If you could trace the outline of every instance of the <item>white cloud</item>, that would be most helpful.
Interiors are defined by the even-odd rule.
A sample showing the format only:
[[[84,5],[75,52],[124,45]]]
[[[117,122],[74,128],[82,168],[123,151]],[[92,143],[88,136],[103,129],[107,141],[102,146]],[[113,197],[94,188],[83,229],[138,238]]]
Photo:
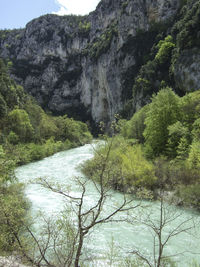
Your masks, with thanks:
[[[62,15],[71,14],[81,15],[85,15],[94,10],[99,2],[101,1],[99,0],[55,0],[57,4],[58,4],[60,8],[58,12],[54,12],[54,14]]]

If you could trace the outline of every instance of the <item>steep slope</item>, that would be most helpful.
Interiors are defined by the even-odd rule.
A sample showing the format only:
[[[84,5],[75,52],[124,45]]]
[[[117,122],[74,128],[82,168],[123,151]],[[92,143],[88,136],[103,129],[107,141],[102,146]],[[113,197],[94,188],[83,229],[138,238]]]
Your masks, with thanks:
[[[20,84],[24,86],[25,90],[33,95],[43,107],[49,109],[55,114],[62,114],[67,113],[73,116],[78,114],[82,120],[92,120],[96,123],[102,121],[109,122],[119,110],[123,109],[125,103],[132,95],[132,89],[134,78],[143,62],[144,57],[150,50],[157,34],[156,25],[171,22],[180,6],[179,0],[102,0],[95,11],[84,17],[47,15],[36,19],[27,24],[26,29],[0,32],[0,56],[12,61],[11,75]]]

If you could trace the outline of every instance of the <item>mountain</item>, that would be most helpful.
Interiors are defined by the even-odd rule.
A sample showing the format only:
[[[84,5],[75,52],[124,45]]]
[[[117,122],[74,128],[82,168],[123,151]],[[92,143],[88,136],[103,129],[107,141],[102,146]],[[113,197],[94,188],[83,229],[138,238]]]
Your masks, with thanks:
[[[10,65],[10,75],[16,82],[24,87],[27,92],[34,96],[42,107],[51,111],[55,114],[67,114],[97,123],[101,121],[109,122],[113,119],[115,114],[125,109],[127,103],[132,97],[132,89],[140,72],[142,66],[152,60],[152,47],[163,38],[174,31],[174,39],[181,32],[181,28],[178,24],[198,1],[168,0],[101,0],[95,11],[86,16],[68,16],[46,15],[29,22],[24,29],[0,31],[0,57],[4,58]],[[198,66],[200,55],[193,46],[176,52],[176,64],[173,65],[178,75],[174,75],[172,83],[178,92],[188,84],[192,85],[182,90],[186,92],[188,88],[197,89],[199,79]],[[131,103],[132,112],[148,101],[155,89],[151,89],[146,95],[143,89],[135,94]],[[155,87],[162,82],[156,79]],[[160,75],[158,65],[155,74]],[[191,70],[195,71],[193,75],[187,75]]]

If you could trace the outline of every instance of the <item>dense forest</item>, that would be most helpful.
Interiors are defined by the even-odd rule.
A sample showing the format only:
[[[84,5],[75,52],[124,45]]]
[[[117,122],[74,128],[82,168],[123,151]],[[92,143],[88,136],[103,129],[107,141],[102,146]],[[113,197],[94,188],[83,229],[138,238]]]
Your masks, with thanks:
[[[108,145],[98,150],[93,160],[86,163],[83,170],[88,177],[99,177],[97,170],[101,171],[101,163],[102,155],[106,155],[111,144],[111,149],[108,166],[110,179],[109,181],[115,189],[123,190],[134,193],[144,191],[145,198],[148,190],[149,197],[157,198],[157,194],[159,189],[165,190],[166,192],[173,191],[176,204],[182,205],[182,204],[195,207],[200,209],[200,189],[199,185],[200,173],[199,111],[200,91],[188,94],[183,97],[179,97],[173,92],[171,88],[163,88],[158,93],[152,97],[152,102],[146,105],[133,115],[131,119],[127,121],[118,119],[113,125],[114,136],[108,140]],[[109,170],[112,165],[112,171]]]
[[[26,94],[21,86],[17,85],[9,76],[8,71],[8,67],[1,58],[0,63],[0,253],[9,253],[20,249],[20,245],[17,241],[18,232],[23,233],[24,229],[24,222],[28,220],[27,215],[29,208],[29,204],[25,198],[23,192],[24,186],[17,181],[14,171],[17,166],[47,157],[59,151],[75,147],[90,142],[92,137],[85,123],[68,118],[67,115],[56,117],[46,113],[35,101],[32,97]]]

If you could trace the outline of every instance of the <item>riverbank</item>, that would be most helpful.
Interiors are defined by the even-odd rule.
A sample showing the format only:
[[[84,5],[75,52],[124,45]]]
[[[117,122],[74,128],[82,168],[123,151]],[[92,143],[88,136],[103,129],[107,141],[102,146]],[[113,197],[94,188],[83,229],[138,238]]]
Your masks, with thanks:
[[[103,171],[103,175],[106,180],[106,184],[110,186],[115,190],[122,192],[134,194],[135,195],[142,199],[159,199],[161,194],[169,201],[175,205],[189,207],[200,211],[200,204],[199,200],[200,188],[198,182],[200,179],[200,168],[192,168],[183,160],[171,160],[161,156],[151,160],[147,159],[144,152],[144,146],[141,144],[133,143],[133,140],[127,139],[120,135],[117,135],[109,139],[102,145],[96,148],[94,152],[94,156],[91,160],[87,161],[82,165],[81,169],[86,176],[99,182]]]
[[[16,175],[20,181],[28,183],[25,193],[32,205],[31,211],[33,216],[37,216],[37,224],[42,225],[42,223],[37,215],[40,210],[44,213],[45,218],[59,216],[64,209],[63,198],[53,192],[43,189],[40,185],[32,184],[29,182],[36,177],[48,177],[49,181],[62,186],[62,189],[77,197],[81,194],[80,188],[77,183],[75,177],[80,177],[80,182],[86,182],[87,187],[86,196],[84,203],[84,208],[86,209],[96,204],[96,189],[91,181],[84,178],[78,167],[87,160],[92,158],[94,154],[94,149],[90,144],[70,150],[61,152],[37,162],[31,163],[17,168]],[[127,251],[131,251],[135,248],[139,249],[147,255],[151,256],[153,243],[152,236],[148,228],[141,223],[129,224],[125,221],[120,223],[112,223],[99,225],[91,234],[85,245],[85,249],[93,259],[98,259],[110,253],[111,245],[117,252],[117,259],[124,259]],[[185,250],[186,243],[192,252],[195,248],[199,249],[197,240],[193,237],[184,233],[173,240],[166,249],[166,254],[170,254],[171,251],[178,253]],[[160,203],[157,201],[142,201],[143,205],[147,209],[136,209],[134,214],[151,215],[153,220],[158,220],[160,212]],[[182,214],[177,219],[179,221],[175,221],[167,227],[164,235],[183,221],[191,217],[200,218],[196,214],[184,209],[180,209],[173,206],[168,206],[168,211],[172,210],[173,214]],[[123,195],[116,191],[111,190],[104,207],[106,213],[111,208],[123,202]],[[192,254],[185,254],[176,258],[176,262],[181,263],[177,266],[188,267],[194,257]],[[76,213],[71,212],[70,218],[75,226],[77,221]],[[135,199],[133,204],[136,205],[142,202]],[[122,248],[123,251],[122,256],[119,252]],[[41,227],[37,228],[40,232]],[[38,233],[39,237],[42,234]],[[124,215],[120,213],[120,216]],[[117,266],[117,264],[112,266]],[[91,264],[90,266],[95,266]]]

